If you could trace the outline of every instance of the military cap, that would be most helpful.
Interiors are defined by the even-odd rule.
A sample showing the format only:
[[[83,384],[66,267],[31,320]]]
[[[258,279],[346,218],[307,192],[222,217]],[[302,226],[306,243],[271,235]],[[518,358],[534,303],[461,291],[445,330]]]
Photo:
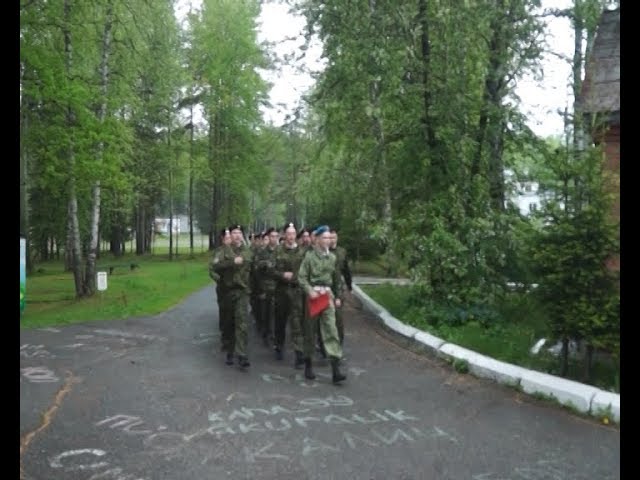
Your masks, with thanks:
[[[244,231],[243,227],[239,224],[234,224],[229,227],[229,230],[230,232],[234,230],[239,230],[244,233]]]
[[[326,225],[320,225],[322,226],[318,226],[314,231],[314,234],[317,236],[329,231],[329,227]]]

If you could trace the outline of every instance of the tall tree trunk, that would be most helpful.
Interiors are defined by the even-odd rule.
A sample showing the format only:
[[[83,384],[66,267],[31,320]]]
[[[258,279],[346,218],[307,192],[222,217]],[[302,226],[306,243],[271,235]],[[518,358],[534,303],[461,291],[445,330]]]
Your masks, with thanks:
[[[25,99],[21,87],[20,104],[20,233],[25,239],[25,247],[26,273],[32,272],[32,264],[30,250],[30,240],[28,214],[28,201],[27,178],[28,150],[26,142],[28,127],[28,116],[29,102]],[[20,70],[20,86],[24,85],[24,74],[25,66],[21,61]]]
[[[573,145],[574,151],[578,156],[584,149],[584,139],[582,110],[580,104],[580,98],[583,80],[582,78],[583,62],[582,44],[584,33],[583,6],[583,0],[575,0],[573,20],[574,24],[574,51],[572,65],[572,73],[574,101],[573,132]]]
[[[220,137],[220,120],[218,115],[211,114],[209,124],[209,159],[214,178],[212,190],[211,219],[211,223],[213,231],[214,245],[218,246],[218,237],[217,233],[221,228],[221,222],[220,215],[221,209],[220,207],[222,195],[220,173],[220,163],[217,153],[219,150],[221,140]]]
[[[194,123],[193,104],[190,105],[190,122],[191,126],[190,133],[189,168],[189,194],[188,206],[189,224],[189,235],[190,241],[189,245],[190,251],[190,255],[193,256],[194,252],[194,227],[193,204],[194,178],[193,166],[194,154],[194,131],[195,127]]]
[[[372,110],[372,132],[376,143],[374,155],[380,168],[380,176],[382,184],[383,204],[383,228],[386,244],[387,274],[393,276],[396,272],[396,259],[393,235],[392,234],[392,224],[393,220],[391,191],[386,152],[386,146],[384,124],[382,116],[382,108],[380,99],[381,95],[381,85],[379,80],[375,79],[369,83],[369,93]],[[376,24],[377,9],[376,6],[376,0],[369,0],[369,11],[372,24]]]
[[[584,374],[584,381],[588,383],[591,382],[592,372],[593,358],[594,348],[592,344],[587,344],[585,350],[584,365],[585,369]]]
[[[171,133],[170,118],[168,121],[167,145],[169,152],[170,163],[169,166],[169,261],[173,260],[173,218],[174,214],[173,209],[173,171],[171,157]]]
[[[429,34],[428,9],[428,4],[427,0],[420,0],[419,5],[419,19],[421,27],[422,80],[423,88],[424,120],[424,136],[426,144],[432,152],[435,148],[435,140],[434,123],[431,117],[431,106],[432,102],[431,97],[430,72],[431,58],[431,44]],[[447,168],[444,164],[439,166]]]
[[[69,170],[68,185],[68,219],[67,244],[69,248],[68,256],[72,273],[74,277],[76,296],[78,299],[84,295],[84,283],[82,267],[82,252],[78,216],[78,209],[75,172],[75,156],[72,137],[70,134],[67,156]],[[67,80],[71,82],[72,52],[73,54],[70,28],[71,0],[64,0],[64,25],[63,30],[65,62],[65,72]],[[72,106],[68,104],[66,114],[66,125],[69,132],[71,131],[75,122]]]
[[[564,377],[567,375],[568,371],[569,346],[569,340],[566,336],[562,338],[561,357],[561,368],[560,375]]]
[[[116,257],[122,256],[122,244],[123,246],[121,231],[119,227],[113,227],[110,240],[110,250],[112,254]]]
[[[138,204],[136,208],[136,255],[143,255],[145,252],[146,243],[145,240],[146,231],[145,224],[146,223],[144,202],[142,198],[138,198]]]
[[[100,218],[101,192],[101,184],[100,179],[97,179],[92,186],[92,206],[89,245],[86,263],[84,291],[85,295],[90,296],[94,294],[96,289],[96,262],[99,237],[98,239]],[[102,39],[102,51],[100,67],[101,95],[102,97],[97,116],[99,125],[103,124],[106,117],[107,109],[107,98],[109,83],[109,67],[108,63],[111,50],[111,35],[113,20],[113,9],[112,0],[108,0],[104,27]],[[99,170],[103,160],[104,146],[104,142],[100,141],[97,148],[97,162]]]
[[[471,176],[483,175],[483,158],[486,144],[488,153],[487,168],[486,172],[489,180],[489,191],[493,208],[497,211],[504,210],[505,193],[504,195],[503,148],[504,122],[502,111],[502,100],[504,96],[505,57],[507,53],[507,46],[504,36],[504,17],[495,16],[491,23],[492,35],[489,44],[489,56],[488,69],[485,79],[483,98],[483,103],[478,121],[477,150],[471,166]],[[504,1],[500,0],[497,5],[498,11],[505,11]]]

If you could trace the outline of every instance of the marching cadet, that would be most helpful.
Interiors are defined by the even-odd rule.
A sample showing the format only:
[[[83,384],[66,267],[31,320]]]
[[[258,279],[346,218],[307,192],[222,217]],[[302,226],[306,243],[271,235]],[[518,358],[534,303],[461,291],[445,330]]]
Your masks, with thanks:
[[[297,235],[297,242],[302,252],[303,258],[309,251],[313,250],[313,246],[311,244],[311,231],[306,228],[302,228]],[[304,292],[303,291],[302,311],[303,325],[311,325],[316,322],[312,322],[308,315]],[[313,335],[313,338],[319,338],[319,330],[316,335]]]
[[[298,271],[303,258],[306,252],[301,245],[296,244],[296,226],[292,223],[288,223],[284,229],[284,241],[278,248],[276,252],[275,265],[272,271],[272,276],[277,279],[276,296],[276,310],[275,345],[276,359],[281,360],[283,356],[283,352],[286,335],[286,327],[289,326],[292,345],[295,353],[294,368],[300,368],[305,364],[305,376],[309,379],[315,378],[311,368],[310,360],[313,352],[313,343],[309,349],[306,327],[304,320],[303,301],[303,293],[298,282]]]
[[[338,239],[338,234],[336,230],[332,228],[330,231],[331,244],[330,245],[330,251],[336,256],[337,262],[337,267],[344,280],[343,284],[351,293],[352,289],[352,277],[347,256],[347,252],[345,248],[337,245]],[[336,308],[336,326],[338,333],[341,346],[345,345],[344,344],[343,306],[341,306]]]
[[[258,274],[255,267],[255,262],[251,268],[250,277],[251,290],[250,297],[250,304],[252,315],[253,315],[256,327],[259,331],[261,323],[260,312],[260,301],[259,303],[260,286],[258,280]],[[249,235],[250,241],[250,248],[255,258],[258,252],[262,247],[262,234],[253,233]]]
[[[225,245],[229,245],[231,242],[231,237],[229,229],[225,228],[220,233],[220,245],[215,248],[209,263],[209,274],[216,284],[215,288],[219,314],[219,320],[218,324],[220,333],[223,334],[225,322],[228,322],[229,316],[229,301],[225,287],[219,274],[213,268],[214,264],[213,263],[216,253],[220,252]],[[222,348],[224,351],[224,340],[222,343]]]
[[[347,378],[339,371],[339,363],[342,357],[342,349],[339,340],[335,322],[335,308],[341,306],[341,299],[342,285],[341,276],[336,263],[336,256],[329,251],[330,241],[329,227],[321,226],[316,229],[317,244],[313,251],[307,253],[301,263],[298,275],[298,282],[308,297],[316,298],[323,293],[328,293],[330,297],[329,306],[312,320],[320,322],[320,329],[324,346],[331,363],[332,371],[332,380],[335,385]]]
[[[234,225],[228,228],[231,234],[231,244],[224,246],[220,252],[216,252],[212,261],[214,271],[219,274],[228,290],[230,318],[224,327],[227,332],[223,332],[223,345],[226,352],[226,365],[232,365],[234,361],[234,353],[237,357],[239,366],[245,368],[250,366],[248,358],[248,338],[247,327],[248,305],[250,290],[250,273],[253,261],[253,255],[250,249],[244,242],[242,225]]]
[[[275,309],[275,299],[276,281],[271,275],[271,271],[275,265],[275,255],[278,244],[279,234],[273,227],[266,230],[265,235],[269,240],[266,246],[259,249],[255,258],[254,256],[254,268],[256,272],[258,288],[260,292],[258,298],[259,320],[258,330],[265,346],[273,345],[273,340]]]
[[[297,242],[305,252],[310,250],[312,249],[310,235],[310,230],[306,228],[302,228],[299,232],[297,236]]]

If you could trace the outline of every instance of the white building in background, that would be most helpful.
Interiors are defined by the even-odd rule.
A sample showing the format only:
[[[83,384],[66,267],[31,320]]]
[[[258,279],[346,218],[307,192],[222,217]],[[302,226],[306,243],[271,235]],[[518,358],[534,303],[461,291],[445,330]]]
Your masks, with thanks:
[[[178,215],[173,217],[172,230],[173,234],[187,233],[190,231],[189,226],[189,219],[187,215]],[[170,218],[156,218],[154,221],[154,231],[161,234],[168,235],[169,233]],[[196,222],[194,222],[194,233],[201,233]]]
[[[517,191],[515,193],[512,201],[517,205],[522,215],[527,216],[541,208],[541,197],[539,193],[539,186],[538,182],[528,181],[519,183]]]
[[[505,180],[507,181],[508,189],[512,192],[508,200],[519,208],[521,215],[528,216],[541,208],[541,203],[543,198],[543,194],[540,190],[538,181],[517,181],[514,172],[510,170],[505,170]]]

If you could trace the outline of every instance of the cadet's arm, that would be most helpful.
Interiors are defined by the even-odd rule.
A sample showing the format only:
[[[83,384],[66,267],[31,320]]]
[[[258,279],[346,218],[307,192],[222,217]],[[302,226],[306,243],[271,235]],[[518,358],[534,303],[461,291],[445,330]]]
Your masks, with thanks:
[[[342,267],[342,274],[344,278],[345,283],[349,291],[352,291],[352,274],[349,265],[348,257],[347,257],[345,253],[344,261]]]
[[[332,278],[332,290],[336,299],[341,299],[342,297],[343,284],[342,281],[342,276],[337,264],[333,271]]]
[[[308,258],[310,258],[306,256],[301,263],[297,276],[299,285],[300,285],[305,293],[311,294],[312,288],[309,282],[309,263]]]
[[[223,251],[215,253],[213,260],[212,258],[213,270],[217,273],[221,273],[224,271],[234,267],[234,259],[233,255],[227,255],[228,251]]]

